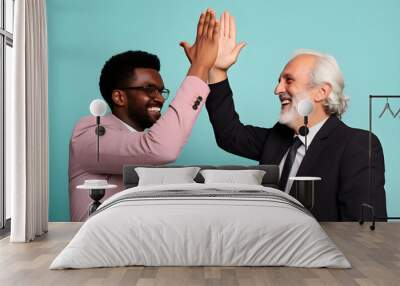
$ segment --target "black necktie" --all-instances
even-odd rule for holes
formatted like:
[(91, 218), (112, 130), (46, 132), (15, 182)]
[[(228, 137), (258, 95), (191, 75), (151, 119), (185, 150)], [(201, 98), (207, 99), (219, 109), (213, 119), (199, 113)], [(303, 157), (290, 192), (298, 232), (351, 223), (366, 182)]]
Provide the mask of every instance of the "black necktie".
[(285, 191), (286, 185), (288, 180), (289, 174), (291, 170), (297, 153), (297, 149), (303, 144), (301, 140), (296, 136), (293, 141), (289, 149), (284, 165), (279, 183), (279, 189), (283, 191)]

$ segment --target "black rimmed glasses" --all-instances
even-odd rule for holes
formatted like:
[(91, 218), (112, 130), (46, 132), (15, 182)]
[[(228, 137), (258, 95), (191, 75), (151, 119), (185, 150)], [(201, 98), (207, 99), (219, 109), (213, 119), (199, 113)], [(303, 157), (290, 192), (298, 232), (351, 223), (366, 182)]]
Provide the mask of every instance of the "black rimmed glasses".
[(136, 86), (119, 88), (117, 89), (124, 90), (140, 90), (144, 92), (148, 95), (152, 97), (154, 97), (157, 93), (159, 94), (166, 100), (168, 99), (170, 92), (170, 90), (165, 88), (161, 89), (160, 89), (155, 86), (149, 85), (151, 86)]

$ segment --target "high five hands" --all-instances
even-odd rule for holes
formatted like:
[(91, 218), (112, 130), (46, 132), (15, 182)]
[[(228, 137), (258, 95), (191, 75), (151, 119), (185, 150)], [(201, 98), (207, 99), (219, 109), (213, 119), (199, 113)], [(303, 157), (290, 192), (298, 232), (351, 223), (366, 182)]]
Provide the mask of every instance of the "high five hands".
[[(220, 18), (220, 30), (218, 34), (218, 53), (216, 58), (210, 70), (209, 68), (208, 81), (210, 83), (214, 83), (219, 82), (227, 78), (227, 70), (237, 61), (239, 54), (242, 49), (246, 44), (244, 42), (236, 43), (236, 29), (235, 20), (233, 16), (228, 13), (230, 12), (224, 11)], [(182, 42), (181, 45), (184, 49), (187, 56), (193, 67), (193, 53), (191, 50), (196, 44), (198, 39), (196, 36), (196, 40), (195, 45), (191, 46), (185, 42)], [(215, 12), (209, 8), (206, 13), (211, 13), (211, 18), (215, 20)], [(199, 35), (199, 28), (201, 21), (201, 17), (200, 17), (197, 34)], [(218, 22), (215, 23), (218, 25)]]
[(196, 39), (194, 44), (191, 46), (185, 42), (181, 42), (180, 44), (183, 48), (191, 64), (188, 75), (193, 75), (199, 77), (204, 81), (207, 82), (209, 71), (214, 65), (218, 52), (218, 44), (220, 25), (215, 17), (215, 12), (209, 8), (206, 12), (201, 14), (198, 22)]

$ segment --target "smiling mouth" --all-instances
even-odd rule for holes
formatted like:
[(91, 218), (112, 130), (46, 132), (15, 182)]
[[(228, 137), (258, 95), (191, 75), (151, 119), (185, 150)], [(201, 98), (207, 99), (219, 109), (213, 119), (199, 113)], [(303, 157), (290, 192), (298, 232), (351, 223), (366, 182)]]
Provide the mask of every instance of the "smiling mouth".
[(147, 109), (150, 114), (154, 114), (158, 116), (161, 115), (161, 107), (159, 106), (152, 106), (154, 107), (150, 107)]
[(291, 104), (292, 103), (292, 99), (286, 96), (287, 97), (282, 97), (284, 96), (280, 97), (281, 104), (282, 108), (286, 106)]
[(147, 109), (150, 111), (160, 112), (161, 108), (159, 107), (151, 107)]

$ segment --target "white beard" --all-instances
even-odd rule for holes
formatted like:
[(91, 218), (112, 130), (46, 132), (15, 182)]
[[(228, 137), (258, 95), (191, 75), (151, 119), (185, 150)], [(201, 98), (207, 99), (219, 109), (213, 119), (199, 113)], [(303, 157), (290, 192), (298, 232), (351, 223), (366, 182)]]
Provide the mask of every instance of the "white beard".
[(292, 104), (292, 107), (287, 111), (281, 111), (281, 112), (279, 116), (279, 123), (290, 126), (290, 123), (294, 122), (295, 118), (299, 116), (296, 109), (295, 105)]
[(301, 118), (297, 110), (297, 106), (300, 100), (307, 98), (309, 98), (309, 96), (307, 92), (304, 91), (299, 93), (294, 97), (292, 97), (292, 100), (290, 109), (286, 111), (281, 111), (281, 112), (279, 116), (279, 123), (286, 125), (289, 127), (293, 127), (295, 124), (295, 122)]

